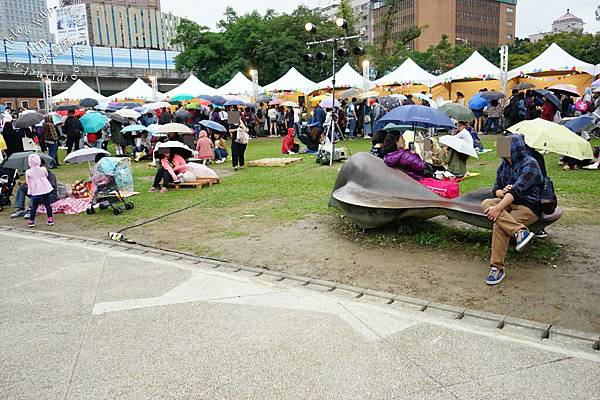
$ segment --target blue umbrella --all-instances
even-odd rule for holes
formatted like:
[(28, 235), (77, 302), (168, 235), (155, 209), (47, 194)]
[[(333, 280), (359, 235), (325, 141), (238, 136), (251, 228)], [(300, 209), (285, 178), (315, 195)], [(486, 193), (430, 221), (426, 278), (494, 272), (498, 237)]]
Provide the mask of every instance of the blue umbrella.
[(103, 129), (107, 122), (108, 122), (108, 118), (104, 115), (96, 111), (87, 112), (87, 113), (79, 119), (82, 124), (84, 129), (84, 133), (95, 133)]
[(221, 96), (214, 96), (210, 99), (209, 99), (213, 104), (219, 106), (223, 106), (227, 101), (228, 100)]
[(242, 100), (238, 99), (231, 99), (224, 103), (224, 106), (241, 106), (245, 104)]
[(201, 95), (196, 98), (198, 98), (204, 100), (206, 100), (211, 101), (213, 97), (214, 96), (209, 95)]
[(200, 120), (200, 125), (213, 130), (221, 132), (226, 132), (226, 128), (222, 125), (214, 121), (206, 120), (202, 120), (201, 122)]
[(405, 124), (410, 124), (416, 127), (429, 128), (455, 128), (455, 125), (449, 117), (444, 113), (436, 109), (420, 105), (408, 105), (395, 108), (388, 112), (384, 117), (377, 121), (378, 129), (380, 129), (388, 123)]
[(559, 124), (563, 125), (575, 133), (579, 134), (583, 130), (587, 127), (594, 124), (596, 119), (593, 115), (583, 115), (581, 116), (567, 120), (562, 120)]
[(473, 110), (482, 110), (489, 104), (487, 100), (483, 97), (481, 93), (477, 93), (470, 99), (469, 104), (469, 108)]
[(144, 131), (148, 131), (148, 130), (145, 126), (137, 124), (133, 125), (130, 125), (126, 127), (121, 130), (121, 133), (131, 132)]
[(550, 102), (554, 104), (557, 109), (561, 109), (561, 103), (559, 99), (551, 92), (549, 90), (543, 89), (536, 89), (535, 92), (542, 96), (546, 97)]

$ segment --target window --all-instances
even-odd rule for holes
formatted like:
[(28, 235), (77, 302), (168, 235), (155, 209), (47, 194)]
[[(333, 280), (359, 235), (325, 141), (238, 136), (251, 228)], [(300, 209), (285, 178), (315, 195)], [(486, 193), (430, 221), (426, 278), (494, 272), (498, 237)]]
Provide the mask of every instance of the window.
[(513, 36), (512, 38), (512, 34), (507, 34), (506, 37), (506, 39), (511, 40), (512, 40)]
[(45, 109), (46, 108), (45, 105), (45, 101), (42, 99), (37, 99), (37, 108), (41, 110)]
[(514, 13), (514, 12), (513, 8), (507, 7), (506, 12), (510, 14)]
[(27, 109), (29, 108), (29, 102), (28, 100), (24, 100), (22, 101), (21, 102), (21, 107)]
[(513, 22), (512, 21), (508, 21), (507, 20), (506, 25), (512, 27), (513, 26)]
[(5, 105), (7, 109), (11, 109), (12, 111), (13, 105), (12, 107), (12, 102), (5, 102)]

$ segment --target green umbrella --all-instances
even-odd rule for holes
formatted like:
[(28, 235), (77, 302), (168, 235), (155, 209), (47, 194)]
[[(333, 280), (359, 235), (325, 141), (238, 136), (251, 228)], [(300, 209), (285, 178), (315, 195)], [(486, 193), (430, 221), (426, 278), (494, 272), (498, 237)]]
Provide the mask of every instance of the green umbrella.
[(459, 104), (453, 103), (447, 103), (440, 107), (439, 106), (439, 110), (443, 112), (451, 118), (457, 121), (471, 121), (475, 119), (473, 112), (468, 108)]
[(198, 103), (190, 103), (186, 105), (187, 110), (188, 109), (199, 110), (203, 107)]
[(108, 122), (108, 118), (104, 115), (99, 112), (94, 111), (92, 112), (88, 112), (80, 118), (81, 125), (82, 124), (84, 129), (84, 133), (95, 133), (103, 129), (107, 122)]
[(171, 98), (171, 101), (188, 101), (193, 99), (195, 97), (189, 94), (179, 94), (177, 95), (176, 95)]

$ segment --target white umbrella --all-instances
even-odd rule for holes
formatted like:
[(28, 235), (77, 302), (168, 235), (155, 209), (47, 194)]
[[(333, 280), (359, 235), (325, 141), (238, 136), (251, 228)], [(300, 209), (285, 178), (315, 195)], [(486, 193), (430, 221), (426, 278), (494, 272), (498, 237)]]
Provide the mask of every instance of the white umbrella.
[(170, 103), (162, 101), (163, 102), (157, 102), (144, 104), (142, 107), (154, 110), (159, 109), (166, 108), (170, 108)]
[(296, 103), (292, 101), (286, 101), (280, 104), (283, 105), (281, 106), (296, 108), (300, 106)]
[(173, 151), (178, 154), (182, 155), (184, 158), (188, 158), (192, 156), (193, 152), (189, 147), (181, 142), (177, 141), (166, 141), (168, 142), (159, 143), (155, 146), (154, 155), (163, 153), (168, 150), (169, 151)]
[(96, 148), (84, 148), (86, 149), (81, 149), (73, 152), (67, 155), (64, 159), (65, 163), (70, 163), (75, 164), (95, 161), (96, 156), (99, 154), (104, 154), (110, 156), (109, 152), (105, 150)]
[(468, 155), (475, 158), (478, 158), (478, 155), (476, 151), (473, 146), (473, 141), (468, 131), (464, 130), (453, 136), (451, 135), (442, 136), (439, 140), (440, 143), (445, 145), (451, 148), (460, 153)]
[(161, 125), (153, 132), (160, 133), (193, 133), (192, 129), (191, 129), (185, 125), (180, 123), (168, 123), (170, 124)]
[(116, 114), (126, 118), (130, 118), (136, 120), (140, 117), (141, 117), (141, 114), (131, 109), (121, 109), (115, 112), (115, 114)]

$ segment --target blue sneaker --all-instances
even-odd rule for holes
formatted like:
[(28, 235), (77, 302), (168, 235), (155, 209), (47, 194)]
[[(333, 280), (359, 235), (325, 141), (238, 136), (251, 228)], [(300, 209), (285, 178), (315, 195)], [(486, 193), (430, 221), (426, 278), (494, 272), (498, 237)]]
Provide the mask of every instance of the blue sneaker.
[(516, 246), (516, 251), (519, 252), (532, 240), (535, 235), (530, 232), (526, 229), (524, 229), (515, 234)]
[(486, 279), (486, 284), (491, 285), (496, 285), (500, 283), (504, 279), (505, 275), (505, 274), (504, 270), (499, 270), (499, 269), (495, 267), (491, 267), (488, 277)]

